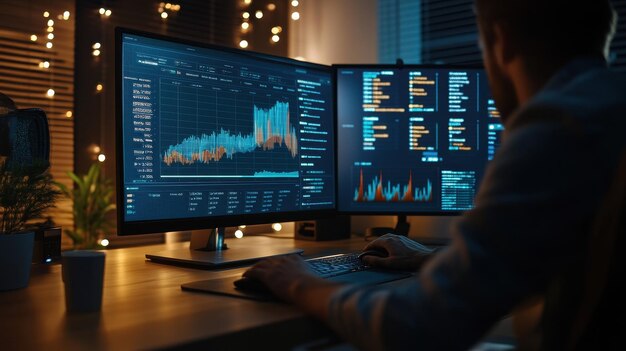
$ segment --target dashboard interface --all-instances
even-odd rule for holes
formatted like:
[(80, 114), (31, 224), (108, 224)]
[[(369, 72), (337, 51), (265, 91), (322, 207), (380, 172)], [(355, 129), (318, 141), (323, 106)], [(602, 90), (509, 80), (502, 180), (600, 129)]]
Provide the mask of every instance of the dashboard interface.
[(331, 209), (335, 208), (334, 132), (331, 68), (301, 64), (296, 61), (271, 59), (248, 53), (189, 45), (178, 42), (122, 33), (122, 101), (123, 204), (125, 221), (138, 221)]
[(486, 74), (483, 69), (433, 68), (414, 66), (387, 68), (383, 66), (338, 66), (336, 71), (338, 134), (338, 209), (345, 212), (408, 213), (454, 213), (470, 209), (487, 164), (494, 156), (500, 142), (503, 126), (491, 95)]

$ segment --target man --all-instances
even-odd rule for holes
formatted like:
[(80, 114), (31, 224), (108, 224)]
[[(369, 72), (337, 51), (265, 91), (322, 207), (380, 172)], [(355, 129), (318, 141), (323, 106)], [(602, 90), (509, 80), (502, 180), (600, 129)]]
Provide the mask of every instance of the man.
[[(622, 185), (626, 181), (615, 176), (626, 149), (626, 79), (606, 67), (608, 46), (615, 29), (615, 14), (607, 0), (476, 0), (475, 4), (484, 62), (496, 102), (506, 128), (504, 140), (483, 181), (475, 202), (475, 209), (464, 214), (453, 227), (451, 245), (436, 254), (407, 238), (389, 235), (373, 242), (367, 247), (387, 250), (388, 258), (367, 257), (370, 265), (391, 268), (421, 268), (417, 278), (397, 288), (363, 288), (338, 285), (315, 277), (298, 257), (280, 258), (260, 262), (243, 275), (262, 281), (278, 296), (324, 321), (350, 342), (363, 349), (466, 349), (479, 340), (494, 323), (536, 296), (548, 296), (562, 278), (581, 271), (586, 261), (594, 224), (607, 215), (600, 210), (613, 184)], [(584, 348), (599, 340), (581, 340), (568, 331), (554, 333), (540, 340), (541, 346), (548, 349)], [(578, 291), (559, 291), (560, 302)], [(544, 318), (548, 328), (557, 329), (561, 327)], [(521, 346), (531, 340), (519, 339)]]

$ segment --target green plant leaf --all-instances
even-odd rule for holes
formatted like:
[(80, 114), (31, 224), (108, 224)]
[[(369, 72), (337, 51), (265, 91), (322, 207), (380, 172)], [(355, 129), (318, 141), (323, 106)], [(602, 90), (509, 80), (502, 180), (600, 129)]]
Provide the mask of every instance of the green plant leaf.
[(0, 233), (12, 233), (25, 230), (34, 221), (43, 219), (46, 211), (54, 206), (56, 200), (61, 193), (54, 185), (53, 179), (48, 170), (48, 163), (43, 161), (36, 161), (31, 165), (14, 165), (0, 164)]
[(81, 176), (71, 173), (70, 176), (77, 186), (72, 191), (68, 190), (63, 192), (72, 200), (72, 212), (74, 217), (75, 229), (66, 231), (67, 235), (72, 239), (76, 247), (87, 248), (93, 248), (98, 247), (98, 240), (101, 235), (106, 234), (112, 226), (105, 215), (116, 207), (111, 203), (115, 190), (112, 183), (102, 175), (100, 164), (94, 163), (89, 169), (87, 173)]

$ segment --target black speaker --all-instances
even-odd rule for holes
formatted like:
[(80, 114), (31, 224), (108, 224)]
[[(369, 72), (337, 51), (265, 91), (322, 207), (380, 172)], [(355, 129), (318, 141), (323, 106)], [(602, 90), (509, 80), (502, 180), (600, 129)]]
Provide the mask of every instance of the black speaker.
[(60, 260), (61, 256), (61, 246), (62, 232), (61, 227), (49, 227), (47, 228), (41, 228), (35, 231), (35, 235), (34, 242), (32, 262), (35, 263), (51, 263)]
[(14, 163), (16, 166), (31, 165), (36, 162), (49, 161), (50, 140), (47, 116), (43, 110), (35, 108), (25, 109), (16, 109), (13, 101), (3, 94), (0, 94), (0, 160), (4, 159), (10, 167)]
[(351, 234), (350, 216), (344, 215), (340, 215), (330, 218), (307, 221), (295, 222), (295, 239), (322, 241), (349, 239)]

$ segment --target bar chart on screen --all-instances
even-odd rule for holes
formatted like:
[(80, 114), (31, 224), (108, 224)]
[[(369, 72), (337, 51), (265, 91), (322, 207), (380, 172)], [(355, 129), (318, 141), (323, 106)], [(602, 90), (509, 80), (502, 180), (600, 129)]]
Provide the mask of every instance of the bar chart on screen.
[[(166, 111), (162, 115), (161, 139), (163, 142), (161, 156), (161, 177), (167, 178), (186, 177), (214, 178), (233, 177), (245, 178), (288, 177), (298, 177), (298, 137), (296, 129), (291, 120), (290, 101), (273, 101), (262, 103), (252, 100), (235, 101), (229, 100), (227, 94), (211, 92), (199, 92), (195, 89), (186, 89), (189, 97), (196, 100), (196, 108), (181, 112), (179, 108), (161, 103), (162, 108)], [(178, 125), (168, 125), (167, 114), (176, 115)]]

